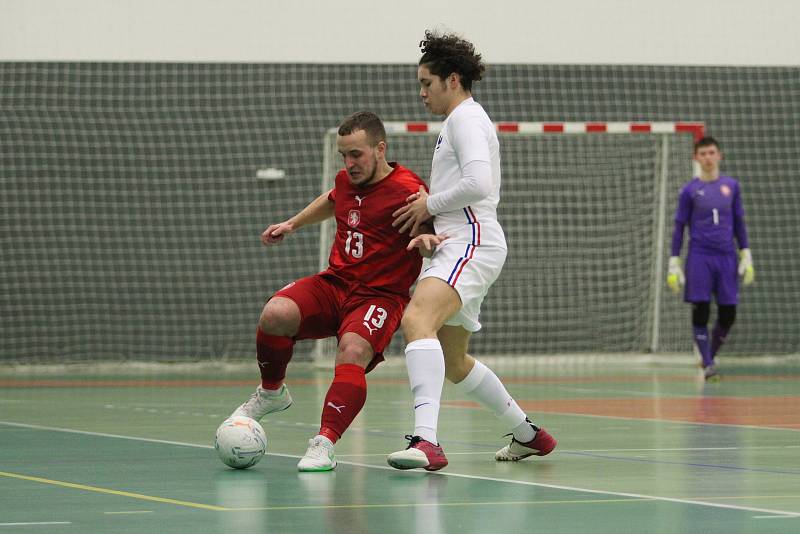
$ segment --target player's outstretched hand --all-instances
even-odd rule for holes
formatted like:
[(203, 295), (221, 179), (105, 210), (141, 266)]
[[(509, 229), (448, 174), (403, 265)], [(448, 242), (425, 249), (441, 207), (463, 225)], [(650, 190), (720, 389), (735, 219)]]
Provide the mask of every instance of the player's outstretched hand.
[(739, 256), (738, 273), (742, 278), (743, 283), (746, 287), (754, 282), (755, 272), (753, 265), (751, 252), (749, 248), (745, 248), (740, 250)]
[(673, 256), (669, 258), (668, 268), (667, 285), (674, 293), (678, 293), (685, 284), (685, 277), (681, 266), (681, 262), (680, 258), (676, 256)]
[(392, 226), (398, 228), (398, 232), (403, 233), (408, 232), (411, 236), (419, 235), (419, 226), (433, 217), (428, 211), (427, 206), (428, 194), (423, 186), (420, 186), (419, 191), (409, 196), (406, 200), (407, 203), (392, 214), (394, 218)]
[(284, 237), (294, 231), (293, 225), (289, 221), (271, 225), (261, 234), (261, 241), (263, 245), (268, 246), (276, 244), (282, 241)]
[(406, 250), (411, 250), (414, 248), (418, 248), (421, 256), (426, 257), (430, 257), (436, 247), (449, 237), (445, 235), (422, 234), (413, 238), (409, 243)]

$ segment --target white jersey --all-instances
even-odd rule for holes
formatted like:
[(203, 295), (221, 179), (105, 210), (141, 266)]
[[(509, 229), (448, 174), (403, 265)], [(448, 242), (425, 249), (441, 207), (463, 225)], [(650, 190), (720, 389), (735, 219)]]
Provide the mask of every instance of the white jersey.
[(453, 188), (462, 178), (462, 169), (472, 161), (488, 162), (491, 168), (491, 182), (488, 196), (459, 208), (438, 213), (434, 217), (434, 226), (437, 234), (449, 235), (448, 243), (466, 243), (478, 246), (483, 245), (507, 248), (504, 233), (497, 219), (496, 209), (499, 201), (501, 180), (499, 143), (495, 128), (483, 107), (472, 98), (468, 98), (459, 104), (448, 116), (444, 122), (433, 155), (430, 179), (430, 196)]

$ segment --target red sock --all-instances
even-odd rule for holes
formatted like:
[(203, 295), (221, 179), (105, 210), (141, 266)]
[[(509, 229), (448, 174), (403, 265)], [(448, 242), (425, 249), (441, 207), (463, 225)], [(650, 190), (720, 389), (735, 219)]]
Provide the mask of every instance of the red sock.
[(292, 357), (294, 341), (291, 337), (277, 336), (271, 336), (267, 335), (258, 327), (256, 344), (258, 361), (262, 384), (262, 388), (274, 390), (280, 388), (284, 380), (288, 364)]
[(365, 378), (365, 370), (356, 364), (343, 364), (335, 367), (335, 374), (334, 379), (326, 395), (322, 412), (320, 434), (329, 438), (334, 443), (340, 438), (361, 410), (366, 400), (367, 394), (367, 384)]

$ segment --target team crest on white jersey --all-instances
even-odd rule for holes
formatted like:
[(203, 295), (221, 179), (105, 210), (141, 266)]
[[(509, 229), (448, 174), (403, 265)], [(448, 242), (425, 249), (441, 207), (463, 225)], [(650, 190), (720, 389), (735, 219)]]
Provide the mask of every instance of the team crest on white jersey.
[(360, 222), (360, 211), (354, 209), (349, 211), (347, 222), (350, 227), (353, 228), (357, 227)]
[(731, 190), (729, 186), (725, 184), (724, 184), (720, 186), (720, 190), (723, 195), (727, 197), (731, 195)]

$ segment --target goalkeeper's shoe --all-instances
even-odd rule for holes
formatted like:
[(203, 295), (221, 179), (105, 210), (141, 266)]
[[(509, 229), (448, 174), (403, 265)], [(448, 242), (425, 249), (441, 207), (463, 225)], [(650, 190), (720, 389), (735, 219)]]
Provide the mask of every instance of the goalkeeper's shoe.
[(334, 453), (334, 445), (326, 436), (318, 435), (309, 440), (308, 449), (297, 465), (298, 471), (305, 472), (312, 472), (329, 471), (334, 470), (337, 464)]
[(405, 435), (405, 438), (410, 441), (408, 447), (404, 450), (395, 452), (389, 455), (387, 459), (388, 464), (394, 468), (404, 470), (418, 468), (422, 468), (428, 471), (436, 471), (448, 465), (447, 459), (441, 446), (427, 441), (418, 436)]
[(286, 385), (284, 383), (277, 393), (271, 393), (264, 389), (259, 385), (255, 393), (251, 395), (250, 399), (238, 407), (230, 416), (244, 416), (249, 417), (257, 421), (267, 414), (284, 410), (290, 407), (293, 401)]
[(703, 369), (704, 379), (709, 382), (716, 382), (720, 380), (720, 375), (719, 375), (715, 365), (712, 364), (707, 366)]
[[(496, 452), (495, 457), (496, 461), (518, 461), (533, 455), (544, 456), (553, 451), (557, 447), (557, 442), (547, 431), (542, 428), (538, 428), (531, 423), (532, 428), (536, 431), (534, 439), (525, 443), (518, 442), (511, 433), (511, 443)], [(527, 419), (525, 420), (530, 423)]]

